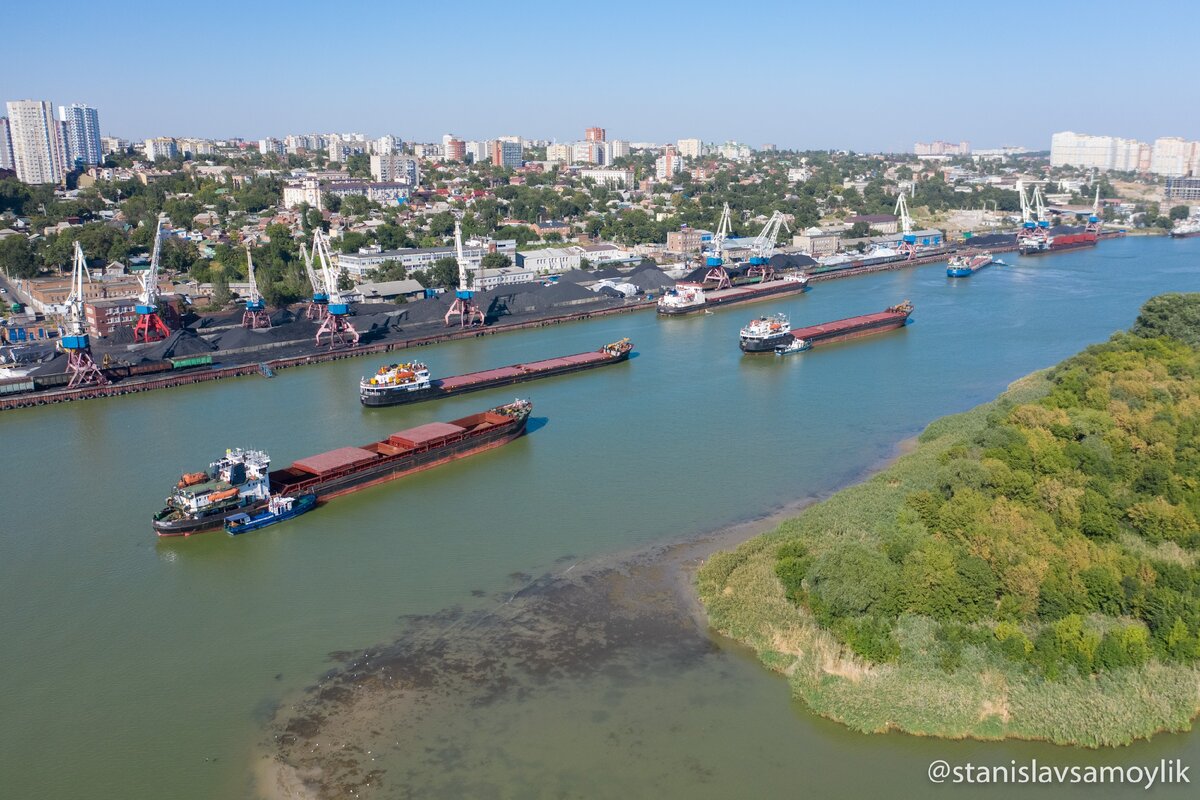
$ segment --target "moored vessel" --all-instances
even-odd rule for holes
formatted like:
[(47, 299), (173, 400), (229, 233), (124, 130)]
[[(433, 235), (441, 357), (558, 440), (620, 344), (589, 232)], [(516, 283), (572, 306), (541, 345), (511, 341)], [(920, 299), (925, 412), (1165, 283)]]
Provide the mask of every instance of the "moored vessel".
[(790, 323), (788, 316), (782, 313), (778, 313), (773, 315), (760, 317), (753, 320), (741, 329), (739, 336), (739, 346), (745, 352), (763, 352), (772, 350), (781, 345), (785, 345), (791, 342)]
[[(533, 403), (519, 399), (510, 403), (448, 422), (434, 422), (395, 433), (385, 439), (359, 446), (348, 446), (297, 460), (287, 468), (274, 470), (255, 479), (259, 500), (235, 506), (206, 505), (192, 513), (168, 500), (168, 507), (154, 516), (154, 526), (159, 535), (184, 535), (222, 527), (225, 520), (235, 514), (256, 511), (267, 505), (270, 495), (296, 497), (310, 493), (319, 502), (504, 445), (524, 434)], [(199, 473), (198, 485), (207, 477), (206, 473)], [(171, 512), (169, 521), (163, 512)]]
[(238, 535), (263, 528), (295, 517), (315, 508), (317, 501), (316, 494), (306, 494), (298, 497), (285, 496), (271, 497), (265, 509), (253, 515), (244, 512), (235, 514), (225, 519), (224, 528), (231, 535)]
[(1183, 221), (1178, 224), (1170, 231), (1169, 235), (1173, 238), (1188, 238), (1200, 236), (1200, 219), (1197, 220)]
[(957, 255), (948, 260), (947, 271), (947, 277), (968, 277), (983, 268), (993, 263), (994, 260), (990, 252), (985, 251), (974, 255)]
[(270, 498), (269, 473), (270, 458), (264, 451), (227, 449), (225, 456), (211, 463), (206, 471), (182, 474), (171, 495), (166, 498), (164, 508), (154, 515), (153, 526), (159, 536), (184, 536), (201, 531), (220, 527), (226, 518), (238, 513), (258, 510), (264, 507)]
[(769, 298), (785, 294), (805, 292), (808, 288), (809, 277), (802, 273), (793, 273), (756, 283), (709, 291), (700, 283), (681, 282), (664, 293), (657, 303), (657, 314), (665, 316), (676, 316), (702, 312), (715, 307)]
[(1018, 237), (1018, 252), (1022, 255), (1035, 255), (1085, 247), (1095, 246), (1099, 238), (1098, 230), (1083, 226), (1066, 226), (1060, 225), (1045, 229), (1039, 228)]
[(796, 338), (792, 338), (789, 343), (775, 347), (774, 351), (776, 355), (787, 355), (806, 351), (812, 348), (812, 342), (808, 340)]
[(381, 368), (374, 376), (360, 380), (360, 401), (364, 406), (377, 407), (403, 404), (438, 398), (576, 372), (628, 360), (634, 346), (625, 338), (588, 352), (503, 367), (439, 379), (432, 379), (428, 367), (422, 363), (395, 364)]

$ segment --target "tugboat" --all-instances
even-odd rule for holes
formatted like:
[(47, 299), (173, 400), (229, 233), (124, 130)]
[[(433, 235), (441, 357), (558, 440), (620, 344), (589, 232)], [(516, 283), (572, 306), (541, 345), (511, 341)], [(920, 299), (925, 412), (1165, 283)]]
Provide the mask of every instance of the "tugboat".
[(244, 512), (235, 514), (225, 519), (224, 526), (227, 533), (234, 536), (269, 526), (303, 514), (315, 507), (317, 503), (317, 495), (310, 493), (296, 497), (286, 496), (272, 497), (269, 501), (266, 509), (252, 516)]
[(360, 381), (360, 396), (364, 405), (383, 405), (417, 401), (436, 394), (428, 366), (421, 362), (407, 362), (380, 367), (375, 375)]
[(767, 352), (774, 350), (779, 346), (789, 344), (792, 340), (789, 317), (783, 313), (776, 314), (757, 318), (741, 329), (739, 343), (741, 350), (748, 353)]
[(812, 348), (812, 342), (805, 339), (793, 338), (791, 342), (785, 345), (777, 346), (774, 351), (776, 355), (781, 356), (806, 351)]
[(177, 483), (174, 492), (165, 500), (166, 506), (154, 515), (153, 526), (159, 536), (185, 536), (202, 531), (220, 527), (225, 519), (237, 513), (259, 511), (270, 501), (269, 472), (270, 458), (264, 451), (239, 449), (227, 450), (224, 457), (211, 463), (207, 471), (183, 474)]

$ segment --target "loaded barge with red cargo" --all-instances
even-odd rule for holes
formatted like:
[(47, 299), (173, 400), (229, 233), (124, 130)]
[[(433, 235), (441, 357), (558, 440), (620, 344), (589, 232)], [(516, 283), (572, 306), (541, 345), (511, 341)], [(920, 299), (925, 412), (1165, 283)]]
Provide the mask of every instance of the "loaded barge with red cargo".
[(360, 382), (360, 400), (363, 406), (376, 407), (403, 404), (444, 397), (580, 371), (628, 360), (633, 346), (627, 337), (594, 351), (433, 380), (428, 367), (420, 362), (394, 364), (381, 368), (375, 375)]
[(735, 286), (727, 289), (707, 290), (702, 283), (682, 282), (664, 293), (657, 303), (657, 314), (665, 316), (676, 316), (702, 312), (715, 307), (775, 297), (780, 295), (803, 292), (808, 289), (808, 276), (802, 273), (795, 273), (771, 280), (765, 280), (758, 283)]
[[(906, 326), (914, 307), (908, 300), (880, 312), (790, 330), (790, 341), (800, 341), (812, 346), (854, 339)], [(743, 339), (742, 348), (745, 352), (772, 352), (778, 345), (787, 346), (788, 342), (772, 342), (771, 346), (758, 349), (747, 348)]]
[(1036, 232), (1018, 237), (1018, 251), (1020, 255), (1034, 255), (1095, 246), (1099, 239), (1099, 231), (1091, 225), (1087, 226), (1055, 226), (1045, 230), (1038, 228)]
[[(225, 518), (263, 506), (270, 496), (316, 495), (319, 502), (504, 445), (523, 435), (533, 406), (528, 400), (517, 401), (446, 423), (434, 422), (395, 433), (385, 439), (360, 446), (348, 446), (298, 460), (288, 467), (266, 473), (264, 482), (258, 472), (236, 468), (245, 458), (237, 459), (233, 469), (217, 475), (201, 473), (184, 476), (164, 509), (154, 516), (154, 528), (160, 536), (185, 535), (223, 527)], [(249, 451), (263, 468), (270, 460), (258, 451)], [(222, 464), (231, 459), (227, 458), (213, 465)], [(243, 451), (229, 451), (236, 456)]]

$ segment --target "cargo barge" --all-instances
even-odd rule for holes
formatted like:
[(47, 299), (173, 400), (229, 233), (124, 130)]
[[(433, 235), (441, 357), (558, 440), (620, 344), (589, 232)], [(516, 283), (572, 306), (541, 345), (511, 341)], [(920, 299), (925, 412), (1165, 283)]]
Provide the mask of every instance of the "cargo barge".
[(453, 396), (459, 394), (576, 372), (629, 360), (633, 344), (626, 338), (593, 351), (438, 379), (431, 378), (427, 364), (416, 362), (393, 364), (382, 368), (372, 377), (360, 381), (360, 401), (363, 406), (374, 407), (397, 405)]
[(985, 251), (973, 256), (962, 255), (953, 257), (949, 260), (947, 267), (947, 277), (969, 277), (979, 270), (993, 263), (994, 260), (990, 252)]
[(712, 291), (706, 290), (702, 283), (679, 283), (672, 289), (666, 291), (657, 303), (657, 314), (664, 316), (678, 316), (702, 312), (717, 307), (765, 299), (782, 295), (805, 292), (808, 288), (809, 278), (803, 274), (792, 274), (768, 281)]
[(1082, 226), (1056, 226), (1046, 230), (1038, 229), (1036, 233), (1021, 236), (1018, 240), (1018, 251), (1020, 255), (1036, 255), (1095, 246), (1099, 239), (1099, 232)]
[[(348, 446), (298, 460), (285, 469), (265, 471), (270, 459), (261, 451), (228, 451), (226, 458), (211, 465), (209, 472), (183, 476), (164, 508), (154, 516), (153, 525), (159, 536), (181, 536), (224, 527), (225, 519), (241, 513), (252, 513), (266, 507), (271, 496), (315, 495), (319, 502), (504, 445), (523, 434), (533, 407), (529, 401), (517, 401), (449, 422), (434, 422), (395, 433), (385, 439), (360, 446)], [(236, 465), (253, 462), (253, 471)]]
[[(788, 333), (791, 341), (799, 340), (805, 343), (802, 349), (807, 349), (814, 346), (853, 339), (903, 327), (907, 324), (914, 309), (913, 305), (907, 300), (882, 312), (853, 317), (821, 324), (793, 329)], [(775, 348), (788, 345), (781, 345), (777, 341), (771, 349), (752, 350), (742, 346), (743, 352), (773, 352)]]
[(1169, 233), (1170, 238), (1188, 238), (1200, 236), (1200, 220), (1197, 221), (1183, 222), (1175, 226)]

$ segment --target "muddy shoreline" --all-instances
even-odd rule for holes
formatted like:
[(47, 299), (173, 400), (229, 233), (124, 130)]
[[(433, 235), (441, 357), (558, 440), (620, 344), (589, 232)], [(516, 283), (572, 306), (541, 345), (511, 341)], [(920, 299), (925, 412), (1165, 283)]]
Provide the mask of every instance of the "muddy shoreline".
[[(708, 557), (770, 530), (822, 497), (808, 497), (739, 523), (646, 548), (579, 561), (564, 556), (553, 570), (541, 576), (513, 575), (513, 588), (494, 597), (495, 605), (486, 610), (445, 609), (434, 614), (403, 617), (401, 634), (393, 641), (361, 651), (330, 654), (338, 665), (278, 711), (268, 728), (268, 738), (255, 763), (255, 792), (273, 800), (317, 799), (331, 797), (422, 796), (382, 765), (387, 753), (415, 754), (424, 769), (439, 770), (462, 763), (453, 743), (426, 734), (449, 717), (469, 717), (496, 703), (519, 701), (567, 682), (614, 674), (636, 675), (665, 665), (682, 672), (730, 644), (711, 630), (693, 584), (696, 571)], [(847, 483), (855, 483), (884, 467), (911, 446), (907, 440), (889, 457)]]

